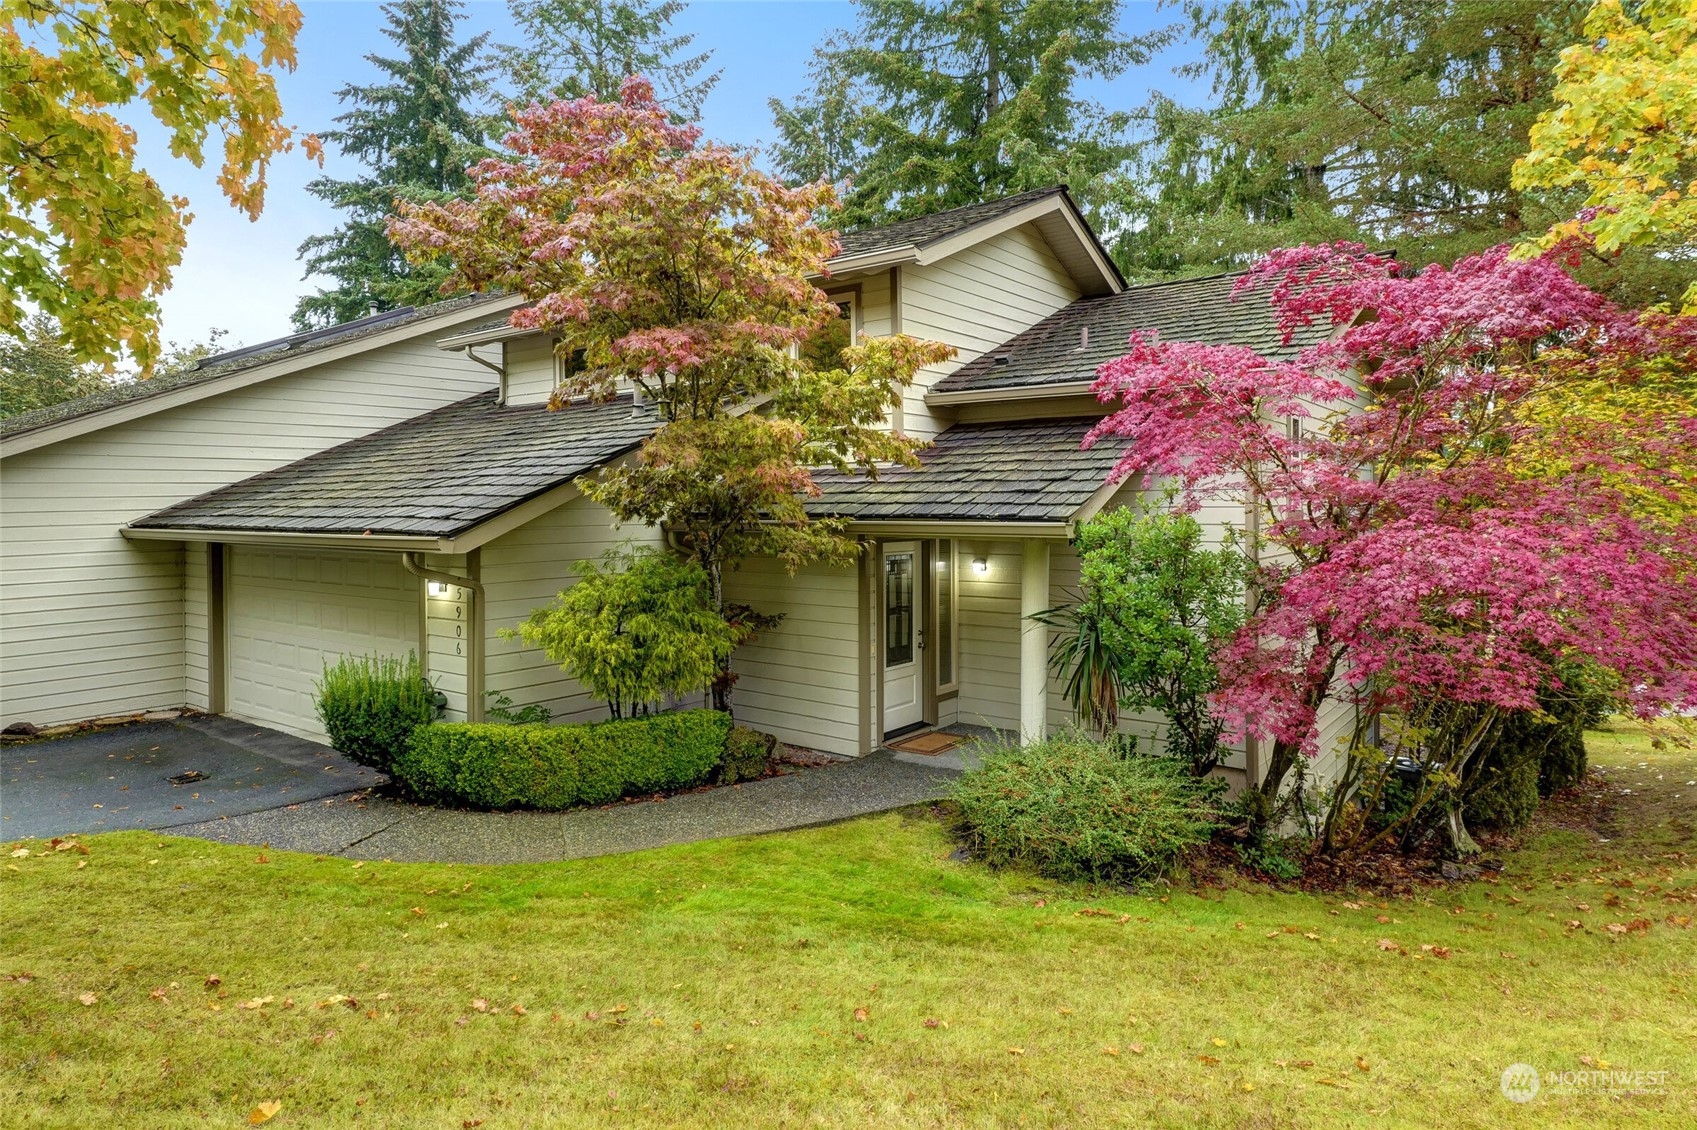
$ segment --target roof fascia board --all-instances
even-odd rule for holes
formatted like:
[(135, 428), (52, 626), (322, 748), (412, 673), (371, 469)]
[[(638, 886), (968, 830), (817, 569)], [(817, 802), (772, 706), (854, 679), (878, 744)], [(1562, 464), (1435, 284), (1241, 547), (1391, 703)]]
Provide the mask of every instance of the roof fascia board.
[(995, 236), (1056, 213), (1061, 215), (1072, 233), (1095, 266), (1099, 279), (1094, 281), (1112, 294), (1125, 289), (1118, 273), (1104, 260), (1096, 241), (1083, 226), (1062, 195), (1058, 194), (1036, 201), (1006, 215), (987, 220), (920, 247), (918, 255), (918, 266), (930, 265)]
[(450, 548), (444, 551), (454, 554), (461, 554), (480, 547), (581, 496), (581, 492), (574, 483), (568, 482), (550, 489), (444, 541)]
[(334, 534), (302, 532), (188, 528), (139, 528), (126, 525), (119, 528), (121, 535), (132, 540), (187, 542), (210, 542), (251, 545), (274, 545), (291, 547), (385, 551), (419, 551), (436, 554), (452, 553), (451, 540), (430, 536)]
[(1059, 383), (1001, 388), (971, 389), (944, 392), (928, 391), (923, 399), (929, 405), (944, 405), (982, 403), (1090, 395), (1093, 381), (1074, 381)]
[(947, 536), (1003, 536), (1017, 538), (1065, 539), (1070, 536), (1069, 522), (942, 520), (907, 519), (903, 520), (882, 520), (850, 521), (849, 532), (880, 536), (913, 536), (924, 537)]
[[(24, 453), (218, 395), (246, 388), (266, 381), (430, 334), (431, 317), (402, 326), (305, 353), (283, 355), (275, 360), (201, 382), (193, 383), (153, 396), (125, 402), (0, 440), (0, 458)], [(513, 297), (436, 316), (444, 321), (460, 320), (519, 305), (523, 299)]]
[(499, 342), (544, 333), (537, 329), (512, 327), (510, 324), (502, 327), (488, 329), (467, 331), (436, 340), (436, 348), (446, 351), (456, 351), (469, 346)]
[(921, 251), (918, 247), (908, 244), (890, 248), (885, 248), (850, 256), (840, 256), (827, 262), (828, 273), (808, 276), (812, 279), (835, 278), (854, 273), (883, 269), (896, 265), (920, 262)]

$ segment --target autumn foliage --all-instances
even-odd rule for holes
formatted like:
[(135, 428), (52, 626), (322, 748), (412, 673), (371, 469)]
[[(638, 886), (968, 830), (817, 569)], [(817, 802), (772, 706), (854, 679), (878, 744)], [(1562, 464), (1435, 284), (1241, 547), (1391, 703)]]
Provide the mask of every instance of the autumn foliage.
[[(1337, 696), (1376, 710), (1433, 699), (1530, 711), (1561, 659), (1586, 659), (1618, 673), (1620, 705), (1644, 714), (1697, 702), (1697, 602), (1692, 602), (1697, 524), (1689, 453), (1697, 439), (1691, 399), (1641, 394), (1697, 371), (1697, 334), (1690, 320), (1633, 316), (1575, 282), (1554, 257), (1514, 260), (1504, 248), (1415, 272), (1352, 244), (1278, 251), (1238, 282), (1239, 299), (1272, 302), (1288, 346), (1300, 338), (1308, 345), (1279, 360), (1245, 347), (1163, 342), (1135, 334), (1126, 356), (1102, 366), (1095, 390), (1118, 407), (1091, 435), (1132, 439), (1113, 475), (1172, 479), (1189, 501), (1250, 491), (1260, 527), (1259, 606), (1221, 655), (1222, 685), (1214, 706), (1239, 731), (1274, 741), (1264, 792), (1275, 794), (1299, 753), (1317, 754), (1319, 709)], [(1575, 390), (1601, 389), (1634, 416), (1549, 415)]]

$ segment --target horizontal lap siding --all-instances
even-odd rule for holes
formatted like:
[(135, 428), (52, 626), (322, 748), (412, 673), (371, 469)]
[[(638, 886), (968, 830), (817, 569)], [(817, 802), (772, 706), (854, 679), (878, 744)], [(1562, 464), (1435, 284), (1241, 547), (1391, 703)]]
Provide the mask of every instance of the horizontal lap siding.
[(776, 734), (784, 742), (837, 754), (854, 755), (859, 752), (857, 633), (858, 577), (854, 568), (807, 567), (792, 577), (775, 560), (755, 559), (725, 576), (726, 599), (748, 604), (759, 612), (785, 616), (781, 623), (738, 651), (733, 661), (739, 677), (734, 689), (733, 706), (739, 722)]
[[(1019, 691), (1022, 548), (1019, 542), (961, 540), (958, 544), (958, 590), (960, 688), (955, 707), (958, 723), (1018, 731), (1019, 725)], [(974, 559), (985, 558), (990, 570), (982, 576), (973, 569)]]
[(903, 331), (913, 336), (947, 342), (959, 351), (954, 361), (923, 369), (906, 395), (903, 408), (907, 431), (929, 439), (948, 422), (934, 419), (923, 400), (925, 391), (959, 366), (1004, 343), (1079, 297), (1077, 288), (1036, 228), (1027, 226), (1000, 235), (930, 266), (904, 268), (900, 297)]
[(587, 499), (577, 498), (482, 547), (480, 577), (485, 593), (485, 689), (505, 693), (516, 705), (543, 704), (552, 711), (555, 722), (598, 720), (607, 717), (606, 703), (594, 698), (541, 651), (518, 640), (500, 638), (499, 629), (516, 627), (532, 610), (551, 603), (572, 581), (571, 565), (577, 560), (598, 558), (605, 549), (626, 542), (658, 546), (664, 543), (658, 531), (642, 525), (617, 526), (609, 510)]
[(489, 371), (433, 346), (447, 327), (416, 340), (264, 382), (4, 459), (0, 473), (0, 721), (26, 720), (46, 724), (156, 707), (205, 704), (207, 676), (204, 558), (186, 558), (182, 545), (126, 541), (118, 528), (148, 513), (464, 398), (492, 385)]

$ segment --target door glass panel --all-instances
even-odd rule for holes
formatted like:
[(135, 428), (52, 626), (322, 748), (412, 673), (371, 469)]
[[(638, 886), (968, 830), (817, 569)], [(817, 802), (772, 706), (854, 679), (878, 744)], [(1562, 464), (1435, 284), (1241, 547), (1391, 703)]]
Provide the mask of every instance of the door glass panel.
[(936, 544), (936, 606), (937, 628), (934, 645), (937, 665), (936, 680), (939, 687), (947, 687), (953, 684), (954, 559), (952, 539), (939, 539)]
[(913, 591), (914, 581), (913, 572), (914, 556), (911, 552), (887, 555), (885, 562), (885, 615), (886, 667), (903, 665), (912, 662), (914, 653)]

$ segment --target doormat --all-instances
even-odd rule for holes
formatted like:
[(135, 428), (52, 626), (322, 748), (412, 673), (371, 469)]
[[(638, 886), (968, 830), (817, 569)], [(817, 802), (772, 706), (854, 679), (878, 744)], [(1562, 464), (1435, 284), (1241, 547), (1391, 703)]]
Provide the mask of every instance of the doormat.
[(888, 742), (888, 748), (904, 752), (926, 755), (935, 755), (958, 746), (965, 738), (961, 735), (938, 731), (932, 731)]

